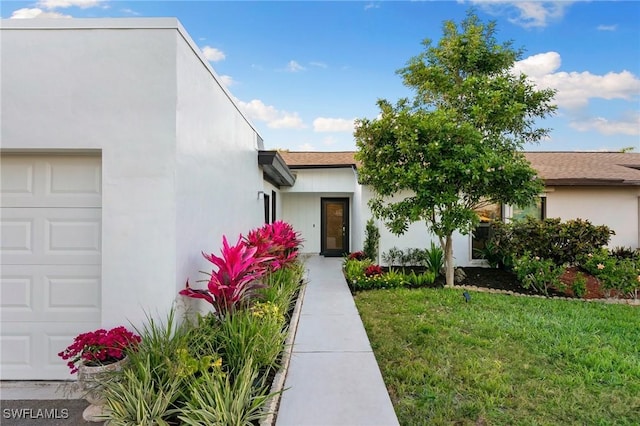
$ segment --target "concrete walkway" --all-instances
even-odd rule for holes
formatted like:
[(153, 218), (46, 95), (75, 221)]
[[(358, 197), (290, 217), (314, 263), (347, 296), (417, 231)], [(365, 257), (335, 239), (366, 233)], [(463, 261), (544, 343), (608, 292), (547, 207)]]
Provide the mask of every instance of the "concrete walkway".
[(308, 281), (288, 372), (276, 422), (276, 426), (337, 425), (388, 426), (399, 424), (358, 312), (341, 270), (342, 258), (326, 258), (312, 255), (307, 261)]

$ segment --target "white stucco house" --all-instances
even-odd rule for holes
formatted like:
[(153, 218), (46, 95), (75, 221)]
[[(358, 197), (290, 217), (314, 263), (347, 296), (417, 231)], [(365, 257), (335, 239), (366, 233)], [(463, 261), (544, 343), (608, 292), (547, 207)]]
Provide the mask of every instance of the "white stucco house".
[[(358, 183), (358, 169), (353, 152), (281, 152), (264, 150), (263, 141), (177, 19), (121, 19), (9, 20), (0, 22), (0, 56), (2, 76), (0, 83), (0, 250), (1, 380), (35, 380), (72, 379), (58, 353), (80, 332), (130, 323), (140, 325), (148, 314), (161, 316), (170, 308), (187, 278), (196, 279), (199, 271), (210, 268), (200, 251), (219, 251), (222, 234), (234, 241), (238, 235), (271, 220), (287, 220), (303, 235), (305, 252), (330, 256), (362, 249), (371, 189)], [(638, 247), (640, 238), (640, 154), (592, 153), (532, 153), (527, 155), (548, 185), (539, 205), (539, 213), (548, 217), (585, 218), (616, 230), (611, 244)], [(396, 238), (381, 225), (380, 253), (392, 248), (428, 247), (431, 237), (424, 225), (414, 224), (406, 235)], [(472, 237), (456, 235), (454, 241), (456, 263), (461, 266), (474, 265)], [(511, 208), (499, 206), (485, 215), (511, 217), (520, 213)]]
[(41, 19), (2, 21), (0, 33), (1, 69), (1, 277), (1, 379), (72, 379), (58, 354), (80, 332), (119, 325), (140, 324), (147, 314), (165, 313), (188, 278), (200, 278), (196, 272), (209, 267), (200, 250), (219, 251), (223, 233), (235, 242), (237, 236), (263, 223), (263, 168), (257, 163), (263, 140), (241, 111), (190, 37), (176, 19)]

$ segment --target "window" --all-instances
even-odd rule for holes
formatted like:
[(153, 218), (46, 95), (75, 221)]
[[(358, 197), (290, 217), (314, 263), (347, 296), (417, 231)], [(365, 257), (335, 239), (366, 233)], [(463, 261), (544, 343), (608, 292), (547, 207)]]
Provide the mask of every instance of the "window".
[(264, 194), (264, 199), (263, 197), (264, 205), (264, 217), (265, 223), (270, 223), (270, 205), (271, 207), (270, 200), (270, 196), (266, 194)]
[(503, 214), (502, 204), (484, 204), (476, 208), (475, 210), (479, 217), (480, 222), (472, 234), (472, 259), (482, 259), (482, 252), (484, 249), (487, 242), (491, 236), (491, 223), (497, 220), (502, 220)]
[(271, 197), (271, 219), (272, 223), (276, 221), (276, 192), (272, 190)]
[(511, 220), (519, 220), (523, 219), (527, 217), (531, 217), (536, 218), (541, 220), (546, 218), (546, 197), (538, 197), (532, 204), (524, 208), (513, 207)]

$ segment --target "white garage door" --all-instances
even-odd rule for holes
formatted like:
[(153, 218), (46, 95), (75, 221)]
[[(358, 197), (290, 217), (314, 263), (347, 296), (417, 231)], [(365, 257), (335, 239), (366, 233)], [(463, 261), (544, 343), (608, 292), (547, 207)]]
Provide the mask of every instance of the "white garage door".
[(101, 309), (101, 157), (84, 155), (20, 155), (3, 153), (0, 159), (1, 226), (0, 237), (1, 279), (0, 283), (1, 327), (1, 379), (6, 380), (48, 380), (73, 378), (65, 364), (56, 354), (70, 344), (77, 333), (99, 328)]

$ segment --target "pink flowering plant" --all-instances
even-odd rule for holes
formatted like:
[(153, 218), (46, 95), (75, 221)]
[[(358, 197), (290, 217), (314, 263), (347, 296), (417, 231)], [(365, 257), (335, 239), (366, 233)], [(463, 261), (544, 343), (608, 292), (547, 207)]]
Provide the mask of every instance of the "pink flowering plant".
[(264, 287), (260, 280), (267, 272), (266, 262), (271, 261), (274, 257), (267, 256), (265, 252), (257, 255), (258, 247), (248, 245), (240, 236), (235, 246), (230, 246), (225, 235), (223, 239), (223, 247), (221, 251), (221, 257), (211, 254), (203, 253), (203, 256), (218, 268), (210, 273), (202, 272), (210, 276), (207, 285), (207, 289), (192, 289), (187, 281), (185, 288), (178, 293), (188, 297), (203, 299), (212, 304), (218, 316), (222, 317), (228, 313), (232, 313), (251, 298), (257, 289)]
[(245, 239), (247, 246), (256, 248), (256, 257), (267, 257), (271, 258), (268, 262), (267, 269), (274, 271), (291, 264), (297, 259), (299, 247), (301, 246), (302, 240), (299, 233), (295, 231), (291, 225), (283, 221), (276, 221), (270, 224), (266, 224), (249, 232)]
[(70, 369), (72, 374), (76, 373), (80, 364), (92, 366), (109, 365), (125, 358), (127, 350), (135, 350), (142, 339), (122, 326), (121, 326), (109, 330), (101, 329), (77, 335), (72, 344), (58, 354), (62, 359), (68, 361), (67, 364)]

